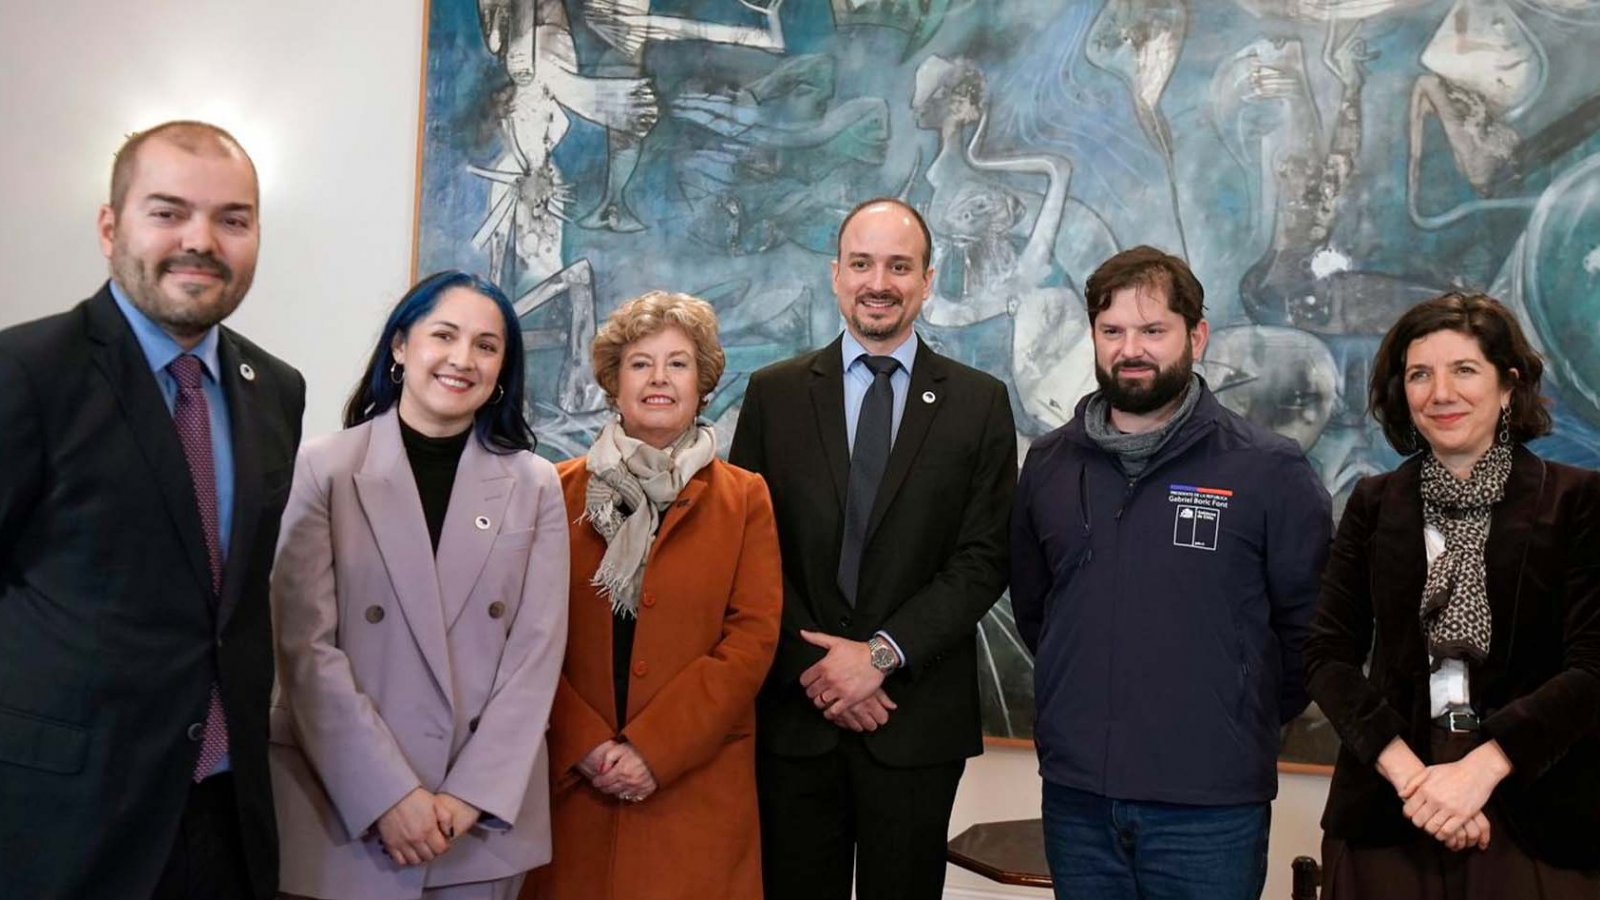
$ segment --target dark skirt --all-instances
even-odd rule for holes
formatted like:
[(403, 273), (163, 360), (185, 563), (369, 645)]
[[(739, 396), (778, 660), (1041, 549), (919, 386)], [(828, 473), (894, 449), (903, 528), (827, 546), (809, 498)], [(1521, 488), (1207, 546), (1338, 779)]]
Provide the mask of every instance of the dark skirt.
[[(1403, 845), (1378, 847), (1354, 846), (1339, 838), (1325, 836), (1322, 844), (1323, 900), (1600, 900), (1600, 872), (1558, 868), (1529, 856), (1516, 842), (1491, 806), (1486, 811), (1492, 834), (1487, 850), (1467, 849), (1456, 853), (1419, 830), (1416, 839)], [(1477, 734), (1454, 735), (1434, 729), (1433, 759), (1442, 763), (1459, 759), (1479, 743)]]

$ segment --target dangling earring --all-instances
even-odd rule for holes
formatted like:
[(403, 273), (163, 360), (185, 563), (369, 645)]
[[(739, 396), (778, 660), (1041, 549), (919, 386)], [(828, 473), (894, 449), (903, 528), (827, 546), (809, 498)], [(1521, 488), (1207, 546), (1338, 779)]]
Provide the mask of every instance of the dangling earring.
[(389, 377), (392, 383), (398, 385), (403, 382), (403, 377), (404, 368), (397, 362), (393, 362), (389, 370)]
[(1425, 446), (1425, 442), (1416, 426), (1413, 423), (1410, 427), (1410, 436), (1411, 452), (1414, 454), (1423, 450)]
[(1501, 413), (1499, 420), (1499, 428), (1497, 436), (1498, 442), (1503, 445), (1508, 445), (1512, 442), (1509, 427), (1509, 406), (1503, 407)]
[(503, 384), (497, 384), (495, 394), (489, 402), (492, 405), (497, 404), (504, 398), (505, 392)]

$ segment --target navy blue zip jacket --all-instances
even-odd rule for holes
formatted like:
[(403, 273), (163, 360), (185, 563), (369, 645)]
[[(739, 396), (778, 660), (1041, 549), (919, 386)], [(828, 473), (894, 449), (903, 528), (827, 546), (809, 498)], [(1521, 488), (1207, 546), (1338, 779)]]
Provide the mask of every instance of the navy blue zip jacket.
[(1301, 654), (1331, 539), (1331, 500), (1297, 445), (1223, 408), (1202, 381), (1198, 404), (1137, 479), (1128, 479), (1117, 460), (1089, 438), (1082, 423), (1088, 398), (1078, 404), (1074, 420), (1033, 443), (1023, 468), (1013, 511), (1011, 601), (1020, 634), (1035, 656), (1036, 740), (1044, 780), (1115, 799), (1209, 805), (1261, 802), (1275, 797), (1280, 727), (1308, 705)]

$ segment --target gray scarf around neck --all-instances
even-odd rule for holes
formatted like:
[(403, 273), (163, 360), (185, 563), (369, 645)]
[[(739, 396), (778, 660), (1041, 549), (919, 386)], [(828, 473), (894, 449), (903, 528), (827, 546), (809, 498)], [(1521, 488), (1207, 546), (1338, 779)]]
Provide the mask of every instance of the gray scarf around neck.
[(1105, 451), (1118, 457), (1123, 468), (1130, 478), (1137, 478), (1160, 449), (1191, 415), (1198, 402), (1201, 392), (1199, 377), (1193, 374), (1180, 404), (1168, 421), (1152, 431), (1136, 434), (1125, 434), (1115, 429), (1110, 422), (1110, 405), (1103, 392), (1097, 392), (1090, 397), (1084, 411), (1085, 427), (1088, 436)]
[(670, 449), (660, 450), (625, 434), (619, 419), (606, 424), (587, 455), (589, 479), (583, 516), (607, 542), (607, 549), (590, 582), (611, 605), (614, 616), (636, 617), (644, 570), (662, 515), (692, 477), (715, 458), (717, 444), (713, 428), (702, 423), (692, 426)]

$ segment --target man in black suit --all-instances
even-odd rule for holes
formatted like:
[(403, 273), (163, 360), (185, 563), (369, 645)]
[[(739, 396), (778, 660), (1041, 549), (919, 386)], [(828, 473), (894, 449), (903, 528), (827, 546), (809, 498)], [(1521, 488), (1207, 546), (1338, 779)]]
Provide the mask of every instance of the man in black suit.
[(832, 280), (847, 330), (828, 346), (759, 371), (750, 379), (729, 460), (764, 475), (774, 500), (783, 555), (785, 599), (780, 647), (758, 706), (758, 776), (767, 900), (842, 900), (849, 897), (854, 861), (857, 895), (864, 900), (935, 900), (943, 891), (946, 831), (964, 760), (982, 752), (976, 668), (976, 627), (1004, 588), (1008, 563), (1007, 525), (1016, 476), (1016, 440), (1009, 398), (999, 380), (931, 352), (912, 328), (931, 287), (930, 236), (919, 214), (897, 200), (875, 200), (856, 208), (842, 226)]
[(110, 202), (100, 210), (98, 231), (113, 277), (97, 294), (69, 311), (0, 331), (0, 659), (0, 895), (22, 898), (271, 898), (277, 882), (276, 836), (266, 752), (273, 660), (266, 583), (300, 433), (305, 384), (298, 372), (220, 324), (237, 306), (252, 282), (259, 244), (258, 187), (251, 159), (229, 134), (205, 123), (173, 121), (132, 137), (115, 157)]

